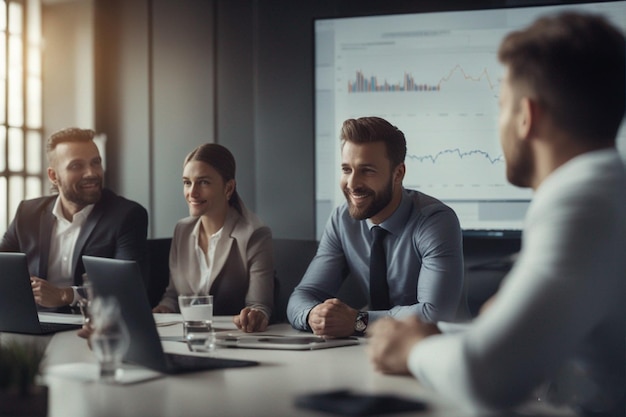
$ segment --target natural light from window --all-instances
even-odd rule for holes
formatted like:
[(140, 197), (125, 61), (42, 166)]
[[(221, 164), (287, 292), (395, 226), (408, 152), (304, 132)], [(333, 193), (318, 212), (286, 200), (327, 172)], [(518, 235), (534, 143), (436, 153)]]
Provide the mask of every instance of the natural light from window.
[(41, 0), (0, 0), (0, 236), (4, 233), (20, 202), (25, 199), (43, 195), (43, 174), (42, 99), (42, 75), (41, 48), (42, 44), (41, 21)]

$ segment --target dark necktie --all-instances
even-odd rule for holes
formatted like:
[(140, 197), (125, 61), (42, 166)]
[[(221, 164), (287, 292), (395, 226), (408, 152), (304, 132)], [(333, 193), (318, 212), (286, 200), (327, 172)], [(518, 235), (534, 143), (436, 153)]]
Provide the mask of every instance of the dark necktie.
[(387, 281), (387, 269), (386, 258), (383, 241), (388, 232), (380, 226), (374, 226), (371, 230), (373, 234), (373, 240), (371, 248), (370, 261), (370, 297), (372, 310), (386, 310), (390, 309), (389, 292)]

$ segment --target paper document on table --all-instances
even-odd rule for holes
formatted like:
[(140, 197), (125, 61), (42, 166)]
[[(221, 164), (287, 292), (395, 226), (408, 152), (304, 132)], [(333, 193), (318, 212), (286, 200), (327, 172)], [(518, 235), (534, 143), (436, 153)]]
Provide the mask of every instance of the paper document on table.
[(216, 331), (227, 330), (237, 330), (237, 328), (233, 321), (233, 316), (214, 316), (213, 319), (213, 326)]
[(43, 323), (53, 323), (68, 324), (72, 324), (83, 325), (83, 319), (82, 315), (70, 314), (63, 313), (43, 312), (38, 312), (39, 321)]
[[(65, 378), (87, 382), (105, 382), (100, 380), (99, 371), (99, 365), (95, 363), (69, 363), (65, 364), (54, 365), (47, 368), (44, 377), (58, 377)], [(132, 384), (150, 380), (161, 377), (165, 374), (163, 374), (147, 368), (125, 364), (118, 371), (115, 382), (109, 382), (115, 384)]]
[[(157, 327), (161, 327), (179, 324), (183, 323), (182, 315), (179, 313), (154, 313), (153, 316)], [(229, 330), (238, 330), (234, 323), (232, 316), (213, 316), (213, 326), (216, 331)]]
[(153, 313), (153, 315), (155, 322), (158, 327), (173, 325), (182, 323), (182, 318), (181, 314), (175, 313)]

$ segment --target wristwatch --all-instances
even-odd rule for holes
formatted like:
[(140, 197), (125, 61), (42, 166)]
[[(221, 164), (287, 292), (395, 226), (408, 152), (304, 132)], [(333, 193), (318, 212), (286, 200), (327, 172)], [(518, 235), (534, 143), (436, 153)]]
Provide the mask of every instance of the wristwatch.
[(356, 333), (360, 335), (364, 334), (368, 324), (368, 313), (359, 311), (356, 317), (354, 329)]

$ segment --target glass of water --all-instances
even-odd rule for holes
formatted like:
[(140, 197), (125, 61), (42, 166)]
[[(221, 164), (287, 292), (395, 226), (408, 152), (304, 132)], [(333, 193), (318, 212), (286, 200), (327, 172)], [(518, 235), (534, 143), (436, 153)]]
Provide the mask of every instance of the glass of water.
[(130, 345), (130, 336), (122, 316), (119, 305), (116, 299), (111, 297), (96, 297), (91, 304), (93, 332), (90, 337), (91, 345), (100, 365), (100, 379), (105, 382), (113, 383), (118, 381), (121, 376), (121, 364), (124, 356)]
[(190, 350), (196, 352), (205, 352), (215, 350), (215, 333), (212, 325), (213, 319), (213, 296), (209, 295), (179, 295), (178, 300), (181, 313), (183, 320), (183, 336)]
[(78, 297), (78, 301), (77, 303), (80, 309), (81, 313), (83, 317), (83, 323), (86, 327), (90, 325), (91, 316), (89, 311), (90, 305), (93, 299), (93, 289), (91, 284), (86, 273), (82, 275), (83, 280), (83, 284), (77, 288)]

